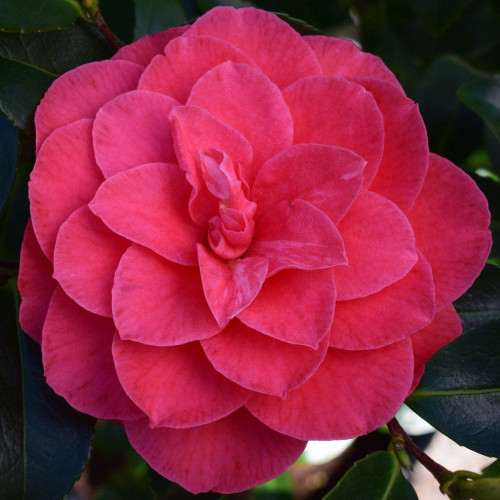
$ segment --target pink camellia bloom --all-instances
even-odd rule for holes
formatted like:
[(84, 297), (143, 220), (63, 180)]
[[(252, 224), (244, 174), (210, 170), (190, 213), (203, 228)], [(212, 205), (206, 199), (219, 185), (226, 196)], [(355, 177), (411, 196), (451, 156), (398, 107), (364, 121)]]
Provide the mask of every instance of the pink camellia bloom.
[(29, 185), (31, 215), (22, 250), (20, 279), (22, 328), (41, 344), (47, 383), (76, 409), (99, 418), (121, 420), (132, 445), (156, 471), (191, 491), (239, 492), (275, 477), (298, 458), (308, 440), (344, 439), (366, 434), (391, 419), (420, 379), (429, 356), (461, 333), (460, 321), (451, 303), (471, 285), (485, 263), (491, 243), (487, 202), (471, 178), (447, 160), (429, 153), (426, 132), (419, 110), (379, 58), (361, 51), (350, 41), (320, 36), (301, 36), (279, 18), (262, 10), (218, 7), (190, 25), (147, 36), (120, 50), (111, 60), (82, 65), (55, 80), (36, 111), (37, 160)]

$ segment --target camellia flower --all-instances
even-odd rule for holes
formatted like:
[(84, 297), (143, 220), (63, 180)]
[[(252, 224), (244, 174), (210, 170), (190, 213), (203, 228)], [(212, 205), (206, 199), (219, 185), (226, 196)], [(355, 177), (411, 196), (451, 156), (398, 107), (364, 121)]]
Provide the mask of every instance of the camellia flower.
[(48, 384), (77, 409), (99, 418), (121, 420), (132, 445), (156, 471), (191, 491), (238, 492), (275, 477), (298, 458), (308, 440), (345, 439), (365, 434), (390, 420), (421, 377), (426, 359), (462, 332), (452, 304), (473, 282), (485, 263), (491, 243), (487, 202), (471, 178), (448, 161), (429, 153), (425, 127), (417, 108), (382, 61), (344, 40), (319, 36), (301, 36), (276, 16), (260, 10), (219, 7), (199, 18), (194, 24), (145, 37), (119, 51), (111, 60), (84, 64), (55, 80), (36, 111), (37, 160), (28, 186), (32, 212), (21, 253), (21, 327), (42, 345), (43, 362)]

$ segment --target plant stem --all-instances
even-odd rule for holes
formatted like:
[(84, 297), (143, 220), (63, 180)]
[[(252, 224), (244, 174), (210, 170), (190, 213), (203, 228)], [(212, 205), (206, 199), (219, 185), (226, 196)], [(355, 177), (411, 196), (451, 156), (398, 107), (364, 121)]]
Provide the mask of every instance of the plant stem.
[(117, 50), (121, 48), (121, 44), (105, 22), (100, 12), (101, 11), (97, 11), (95, 15), (94, 19), (96, 26), (101, 32), (111, 45)]
[(412, 455), (440, 482), (440, 479), (446, 474), (451, 472), (436, 462), (432, 459), (414, 443), (395, 418), (394, 418), (387, 424), (391, 434), (404, 440), (406, 450)]

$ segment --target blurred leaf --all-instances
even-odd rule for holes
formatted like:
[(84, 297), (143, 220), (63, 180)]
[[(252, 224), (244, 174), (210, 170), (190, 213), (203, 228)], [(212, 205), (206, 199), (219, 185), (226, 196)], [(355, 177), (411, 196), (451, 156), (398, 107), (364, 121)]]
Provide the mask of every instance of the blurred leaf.
[(482, 118), (488, 125), (496, 136), (500, 141), (500, 75), (494, 75), (492, 76), (467, 83), (460, 87), (457, 94), (460, 100)]
[(15, 166), (17, 158), (17, 151), (18, 147), (17, 136), (17, 131), (9, 121), (0, 113), (0, 213), (9, 195), (10, 190), (15, 174)]
[(500, 318), (500, 267), (491, 264), (487, 264), (471, 288), (453, 304), (461, 318), (464, 329), (464, 331), (479, 324), (494, 318)]
[(168, 28), (181, 25), (186, 23), (188, 19), (184, 10), (178, 0), (136, 0), (135, 7), (135, 13), (136, 23), (134, 33), (134, 39), (137, 39), (145, 35), (165, 30)]
[(468, 330), (460, 337), (440, 350), (426, 363), (425, 372), (418, 387), (406, 402), (409, 407), (437, 429), (461, 445), (483, 454), (497, 457), (500, 453), (500, 421), (498, 417), (498, 406), (500, 402), (500, 344), (498, 340), (500, 333), (500, 319), (493, 319)]
[(455, 21), (474, 0), (420, 0), (417, 2), (412, 2), (412, 5), (419, 17), (428, 28), (431, 31), (437, 34), (443, 31)]
[(482, 472), (482, 476), (485, 477), (500, 477), (500, 459), (497, 459), (489, 466), (485, 468)]
[(0, 0), (0, 30), (14, 32), (47, 31), (67, 26), (73, 23), (79, 16), (83, 16), (82, 8), (77, 0), (47, 0), (43, 1), (37, 0)]
[(99, 8), (103, 17), (111, 30), (118, 38), (126, 44), (130, 43), (134, 40), (133, 35), (135, 23), (135, 4), (134, 0), (99, 0)]
[(295, 30), (302, 35), (320, 35), (324, 34), (322, 31), (309, 24), (303, 20), (292, 17), (287, 14), (283, 13), (275, 13), (276, 15), (291, 26)]
[(110, 57), (113, 52), (104, 38), (96, 28), (82, 21), (61, 30), (38, 34), (12, 34), (0, 33), (0, 108), (17, 127), (24, 129), (29, 129), (35, 109), (48, 87), (57, 76), (75, 67), (85, 63)]
[(259, 500), (291, 500), (293, 497), (293, 489), (294, 485), (290, 476), (286, 471), (278, 477), (258, 486), (254, 487), (252, 490), (252, 498)]
[(30, 338), (19, 331), (17, 316), (18, 305), (16, 283), (14, 278), (0, 289), (0, 315), (2, 322), (0, 341), (0, 429), (0, 489), (3, 498), (49, 500), (62, 497), (80, 475), (88, 459), (92, 440), (94, 419), (73, 409), (46, 384), (41, 359), (40, 347)]
[(378, 451), (355, 463), (332, 490), (323, 498), (326, 500), (419, 500), (412, 486), (403, 476), (399, 462), (393, 454), (383, 451)]

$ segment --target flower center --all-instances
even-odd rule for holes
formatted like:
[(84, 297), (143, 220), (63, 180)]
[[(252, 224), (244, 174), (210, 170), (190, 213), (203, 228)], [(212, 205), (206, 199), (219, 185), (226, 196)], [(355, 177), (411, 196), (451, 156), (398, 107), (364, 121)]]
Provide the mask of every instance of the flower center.
[(248, 248), (252, 239), (255, 225), (253, 219), (256, 209), (256, 204), (247, 199), (248, 188), (244, 182), (238, 179), (232, 160), (224, 153), (218, 150), (211, 149), (201, 153), (201, 168), (208, 191), (219, 200), (219, 207), (218, 214), (210, 218), (208, 222), (209, 226), (208, 239), (211, 248), (216, 254), (225, 259), (234, 259), (240, 257)]

